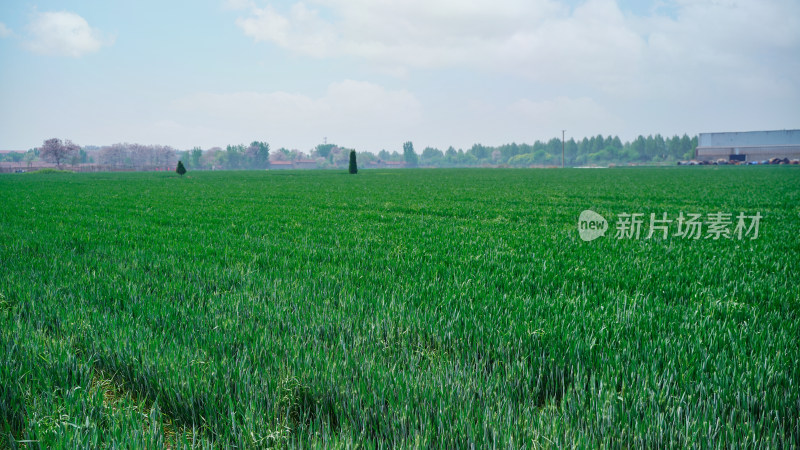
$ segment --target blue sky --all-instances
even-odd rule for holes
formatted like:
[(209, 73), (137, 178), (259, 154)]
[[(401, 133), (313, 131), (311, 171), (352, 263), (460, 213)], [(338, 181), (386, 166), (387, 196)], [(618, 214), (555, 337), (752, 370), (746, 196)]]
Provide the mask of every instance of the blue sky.
[(308, 150), (327, 137), (329, 142), (362, 150), (400, 150), (404, 141), (412, 140), (419, 151), (426, 146), (468, 148), (474, 143), (489, 145), (550, 139), (561, 136), (619, 135), (624, 141), (642, 135), (800, 128), (800, 3), (795, 0), (597, 0), (577, 1), (531, 0), (204, 0), (182, 1), (11, 0), (0, 3), (0, 149), (28, 149), (54, 136), (84, 145), (105, 145), (121, 142), (170, 145), (180, 149), (217, 146), (263, 140), (274, 146)]

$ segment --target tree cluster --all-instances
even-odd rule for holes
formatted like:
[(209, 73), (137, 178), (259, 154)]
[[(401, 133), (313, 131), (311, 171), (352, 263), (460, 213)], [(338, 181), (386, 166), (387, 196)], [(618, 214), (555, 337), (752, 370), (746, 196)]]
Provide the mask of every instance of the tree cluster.
[[(444, 151), (431, 147), (424, 148), (420, 154), (416, 152), (411, 141), (403, 143), (402, 152), (382, 150), (376, 154), (369, 152), (356, 152), (357, 158), (364, 168), (375, 162), (402, 162), (408, 167), (508, 166), (512, 167), (557, 166), (561, 164), (562, 147), (566, 166), (669, 162), (692, 159), (698, 143), (697, 138), (686, 135), (667, 138), (657, 135), (641, 136), (630, 142), (623, 142), (619, 137), (598, 135), (580, 140), (570, 139), (563, 143), (558, 138), (526, 144), (512, 143), (494, 147), (477, 144), (466, 150), (450, 147)], [(302, 164), (305, 168), (348, 168), (351, 155), (355, 150), (328, 143), (318, 145), (307, 152), (282, 148), (272, 151), (267, 142), (254, 141), (249, 144), (229, 145), (224, 149), (215, 147), (206, 150), (196, 147), (187, 151), (178, 151), (169, 146), (120, 143), (102, 147), (88, 146), (82, 148), (70, 141), (54, 138), (44, 141), (43, 146), (23, 152), (14, 152), (0, 155), (0, 161), (31, 163), (39, 159), (52, 162), (59, 166), (92, 163), (124, 170), (153, 170), (174, 167), (179, 158), (187, 169), (199, 170), (259, 170), (270, 168), (270, 161), (285, 161)]]
[(224, 150), (218, 147), (214, 147), (207, 150), (196, 147), (179, 155), (186, 161), (186, 166), (193, 169), (218, 170), (259, 170), (268, 168), (270, 160), (270, 145), (266, 142), (254, 141), (247, 145), (242, 144), (234, 145), (228, 145)]
[[(356, 150), (348, 148), (342, 147), (335, 144), (320, 144), (308, 152), (304, 152), (296, 149), (291, 150), (284, 148), (280, 148), (270, 154), (271, 161), (279, 161), (299, 163), (300, 162), (304, 163), (306, 167), (312, 166), (314, 168), (324, 169), (343, 168), (349, 168), (350, 154)], [(358, 160), (362, 165), (378, 159), (375, 154), (368, 152), (356, 152)]]
[(102, 165), (123, 169), (142, 170), (147, 170), (157, 168), (168, 168), (174, 166), (177, 159), (176, 154), (176, 150), (168, 146), (120, 143), (109, 146), (102, 147), (99, 151), (97, 157), (97, 162)]
[[(618, 136), (605, 137), (600, 135), (578, 141), (571, 139), (562, 143), (561, 139), (554, 138), (546, 142), (537, 141), (532, 144), (519, 144), (513, 143), (495, 147), (474, 144), (469, 150), (455, 150), (452, 146), (443, 152), (439, 149), (428, 147), (424, 149), (419, 161), (420, 165), (431, 167), (444, 167), (490, 165), (503, 165), (523, 167), (535, 165), (560, 165), (563, 151), (566, 166), (618, 163), (647, 163), (671, 161), (693, 158), (697, 142), (697, 137), (691, 138), (687, 135), (665, 138), (659, 134), (647, 137), (639, 136), (634, 141), (623, 143)], [(387, 152), (384, 156), (388, 158), (397, 158)]]

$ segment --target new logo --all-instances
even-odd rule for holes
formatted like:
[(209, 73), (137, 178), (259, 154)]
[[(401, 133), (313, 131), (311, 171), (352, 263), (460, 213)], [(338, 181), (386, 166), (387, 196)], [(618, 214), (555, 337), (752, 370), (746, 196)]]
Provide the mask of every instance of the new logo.
[(601, 236), (604, 236), (608, 228), (608, 223), (603, 216), (591, 210), (585, 210), (580, 213), (578, 224), (578, 229), (580, 237), (583, 241), (589, 242)]

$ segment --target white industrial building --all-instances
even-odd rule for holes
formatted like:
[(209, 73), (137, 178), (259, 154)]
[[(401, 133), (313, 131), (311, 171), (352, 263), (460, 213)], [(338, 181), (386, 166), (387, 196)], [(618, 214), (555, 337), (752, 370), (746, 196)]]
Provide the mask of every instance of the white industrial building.
[(712, 161), (720, 159), (739, 161), (759, 161), (770, 160), (774, 158), (785, 159), (800, 159), (800, 130), (777, 130), (775, 131), (729, 132), (707, 133), (700, 133), (698, 139), (698, 146), (695, 154), (697, 160)]

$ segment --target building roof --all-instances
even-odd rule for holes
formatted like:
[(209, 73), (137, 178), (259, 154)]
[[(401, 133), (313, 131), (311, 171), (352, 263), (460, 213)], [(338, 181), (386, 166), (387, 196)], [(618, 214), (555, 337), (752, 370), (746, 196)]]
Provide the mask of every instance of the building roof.
[(800, 145), (800, 130), (772, 130), (768, 131), (728, 132), (700, 133), (698, 137), (698, 147), (755, 147), (778, 146), (795, 146)]
[(745, 161), (761, 161), (775, 158), (784, 159), (794, 159), (800, 157), (800, 130), (777, 130), (775, 131), (729, 132), (719, 133), (701, 133), (698, 138), (698, 145), (696, 149), (696, 158), (701, 160), (734, 159)]

